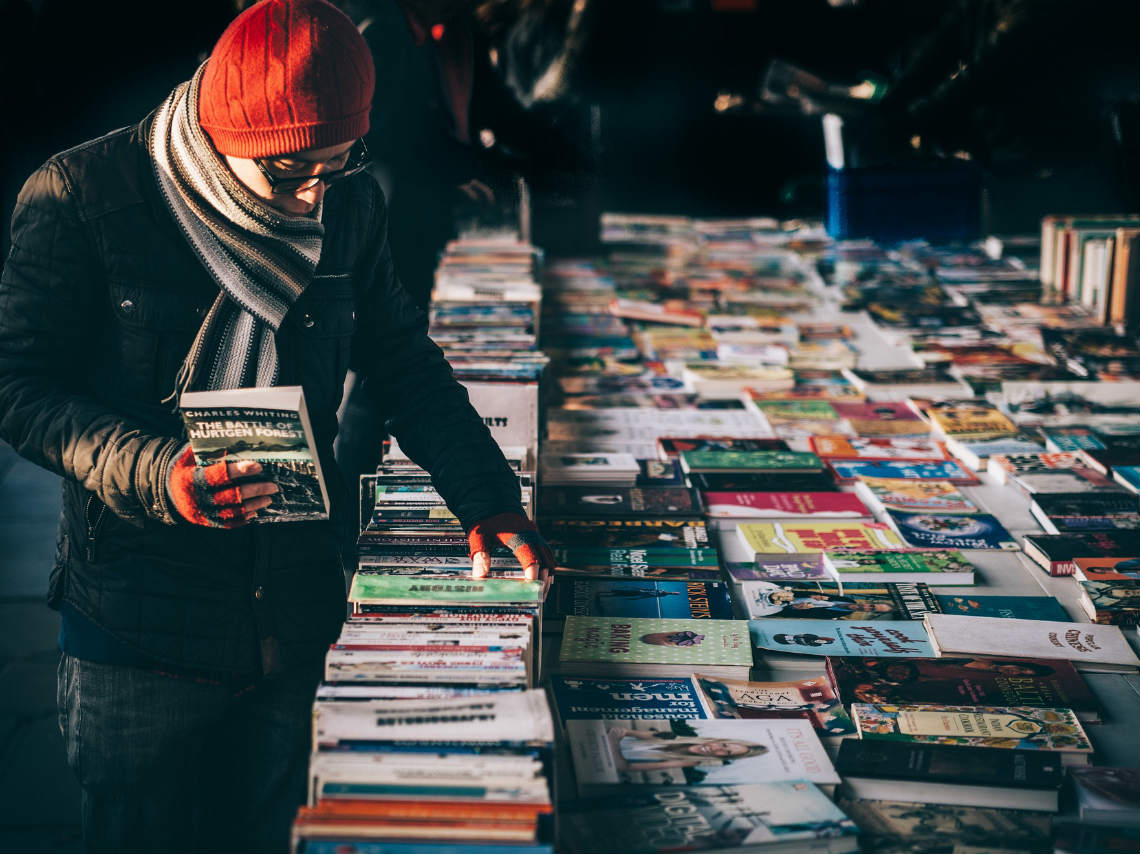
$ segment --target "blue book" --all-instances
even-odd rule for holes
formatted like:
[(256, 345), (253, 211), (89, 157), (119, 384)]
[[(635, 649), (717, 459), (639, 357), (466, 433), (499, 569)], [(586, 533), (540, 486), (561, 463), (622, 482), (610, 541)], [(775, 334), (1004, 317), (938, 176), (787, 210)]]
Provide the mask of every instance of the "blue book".
[(847, 622), (824, 619), (768, 619), (749, 620), (750, 633), (754, 647), (773, 652), (822, 656), (890, 657), (932, 657), (936, 655), (930, 643), (922, 621), (897, 621)]
[(935, 595), (942, 612), (948, 614), (964, 614), (976, 616), (1058, 621), (1071, 621), (1071, 617), (1061, 604), (1052, 596), (990, 596), (956, 595)]
[(1018, 550), (1019, 545), (994, 516), (987, 514), (949, 514), (917, 513), (889, 510), (888, 514), (891, 523), (908, 545), (916, 548), (961, 550), (967, 549)]
[(959, 463), (951, 460), (922, 462), (889, 461), (829, 460), (828, 464), (840, 480), (849, 481), (861, 478), (878, 478), (920, 480), (940, 480), (971, 484), (977, 483), (977, 478)]
[(551, 677), (551, 686), (558, 714), (562, 722), (577, 719), (704, 719), (709, 717), (699, 700), (698, 689), (691, 678), (675, 679), (619, 679), (560, 677)]
[(556, 578), (546, 605), (545, 615), (547, 627), (554, 629), (569, 615), (593, 617), (715, 619), (734, 619), (728, 585), (718, 581), (664, 581), (642, 578), (611, 579), (573, 578)]

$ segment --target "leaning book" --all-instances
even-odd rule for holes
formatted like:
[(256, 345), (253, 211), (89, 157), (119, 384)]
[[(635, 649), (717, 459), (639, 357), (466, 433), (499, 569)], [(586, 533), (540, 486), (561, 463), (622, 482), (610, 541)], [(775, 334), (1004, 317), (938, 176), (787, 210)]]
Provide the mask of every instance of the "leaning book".
[(192, 392), (183, 393), (180, 408), (190, 444), (199, 465), (207, 465), (223, 460), (254, 460), (262, 465), (263, 476), (270, 476), (280, 491), (272, 496), (272, 503), (252, 520), (257, 523), (328, 519), (330, 502), (302, 389), (299, 385)]

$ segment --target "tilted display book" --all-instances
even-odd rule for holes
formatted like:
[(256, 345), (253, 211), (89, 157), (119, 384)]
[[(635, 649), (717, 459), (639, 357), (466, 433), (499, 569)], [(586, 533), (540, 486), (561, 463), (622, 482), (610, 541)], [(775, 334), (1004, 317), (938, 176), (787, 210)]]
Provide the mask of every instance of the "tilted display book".
[(301, 386), (283, 386), (191, 392), (182, 393), (179, 406), (190, 444), (198, 464), (204, 466), (223, 460), (254, 460), (262, 465), (262, 473), (255, 478), (272, 480), (278, 487), (270, 505), (259, 512), (251, 522), (262, 523), (328, 519), (330, 503)]

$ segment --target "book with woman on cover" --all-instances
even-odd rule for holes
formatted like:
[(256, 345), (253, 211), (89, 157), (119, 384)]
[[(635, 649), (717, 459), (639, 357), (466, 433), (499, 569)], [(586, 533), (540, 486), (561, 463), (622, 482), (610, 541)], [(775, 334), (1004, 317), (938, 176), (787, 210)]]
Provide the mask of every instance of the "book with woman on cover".
[(328, 519), (330, 503), (301, 386), (283, 386), (189, 392), (182, 394), (179, 405), (189, 442), (199, 465), (208, 465), (223, 460), (255, 460), (263, 467), (259, 478), (271, 479), (278, 487), (270, 505), (262, 510), (251, 522), (260, 523)]

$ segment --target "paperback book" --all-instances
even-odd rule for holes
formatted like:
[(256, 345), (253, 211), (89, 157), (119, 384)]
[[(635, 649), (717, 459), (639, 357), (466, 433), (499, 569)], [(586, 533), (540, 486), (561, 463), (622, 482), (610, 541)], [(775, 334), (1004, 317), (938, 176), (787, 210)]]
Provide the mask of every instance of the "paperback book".
[(301, 386), (283, 386), (191, 392), (182, 393), (178, 407), (198, 466), (207, 466), (222, 460), (254, 460), (262, 466), (261, 478), (274, 481), (278, 488), (270, 505), (259, 512), (251, 522), (262, 523), (328, 519), (330, 502)]
[(758, 473), (807, 474), (822, 471), (823, 463), (816, 455), (809, 452), (787, 451), (683, 451), (679, 456), (682, 469), (685, 473), (702, 472), (727, 473)]
[(975, 580), (975, 567), (961, 552), (950, 550), (905, 550), (883, 551), (838, 550), (825, 553), (825, 562), (841, 582), (907, 582), (941, 586), (973, 585)]
[(906, 545), (889, 526), (881, 523), (854, 521), (850, 522), (805, 522), (743, 523), (738, 526), (738, 535), (742, 543), (757, 556), (777, 556), (793, 554), (809, 554), (843, 549), (864, 550), (899, 549)]
[(856, 496), (849, 493), (832, 492), (726, 492), (707, 491), (702, 494), (707, 515), (714, 518), (757, 519), (816, 519), (861, 518), (870, 516), (868, 509)]
[(949, 457), (942, 443), (924, 438), (903, 438), (899, 437), (875, 438), (832, 436), (813, 436), (809, 441), (813, 451), (821, 458), (832, 460), (869, 460), (920, 461), (943, 460)]
[(556, 578), (546, 604), (544, 628), (556, 630), (568, 616), (698, 619), (733, 619), (732, 606), (727, 586), (723, 582), (689, 581), (663, 581), (651, 579), (612, 579)]
[(888, 519), (909, 546), (924, 549), (991, 549), (1018, 550), (1018, 544), (994, 516), (987, 514), (953, 514), (911, 513), (903, 511), (888, 511)]
[(739, 588), (736, 599), (743, 607), (748, 618), (825, 619), (852, 621), (921, 620), (928, 611), (939, 611), (939, 604), (926, 585), (919, 583), (857, 583), (844, 585), (841, 590), (835, 584), (821, 585), (767, 582), (753, 582)]
[(693, 677), (704, 706), (709, 710), (714, 718), (765, 718), (777, 713), (800, 711), (806, 714), (819, 736), (842, 736), (854, 733), (854, 726), (826, 675), (819, 675), (791, 681), (775, 682), (756, 682), (715, 678), (697, 673)]
[(1140, 531), (1120, 530), (1108, 530), (1048, 535), (1027, 535), (1024, 540), (1024, 553), (1053, 576), (1072, 576), (1077, 568), (1076, 559), (1092, 558), (1101, 559), (1130, 557), (1140, 555)]
[(553, 676), (550, 683), (558, 715), (563, 723), (576, 719), (701, 719), (709, 717), (703, 704), (694, 677), (674, 679), (620, 679)]
[(805, 719), (737, 719), (669, 720), (652, 723), (632, 720), (569, 720), (566, 729), (580, 795), (617, 785), (666, 786), (742, 784), (757, 781), (811, 781), (817, 785), (832, 787), (840, 781), (810, 722)]
[(1038, 620), (1066, 621), (1071, 618), (1055, 597), (1047, 596), (973, 595), (940, 595), (935, 596), (941, 612), (951, 614), (962, 614), (978, 616)]
[(861, 478), (855, 487), (855, 493), (881, 520), (890, 511), (902, 511), (916, 513), (973, 514), (980, 509), (962, 493), (957, 486), (948, 481)]
[(820, 656), (913, 657), (932, 657), (936, 655), (927, 637), (927, 632), (920, 621), (846, 622), (812, 619), (803, 620), (761, 619), (747, 622), (754, 646), (763, 650), (786, 654), (793, 653)]
[(828, 460), (828, 467), (837, 479), (844, 482), (852, 482), (864, 478), (948, 481), (957, 484), (976, 484), (979, 480), (958, 462), (951, 460), (940, 460), (924, 462), (908, 461)]

